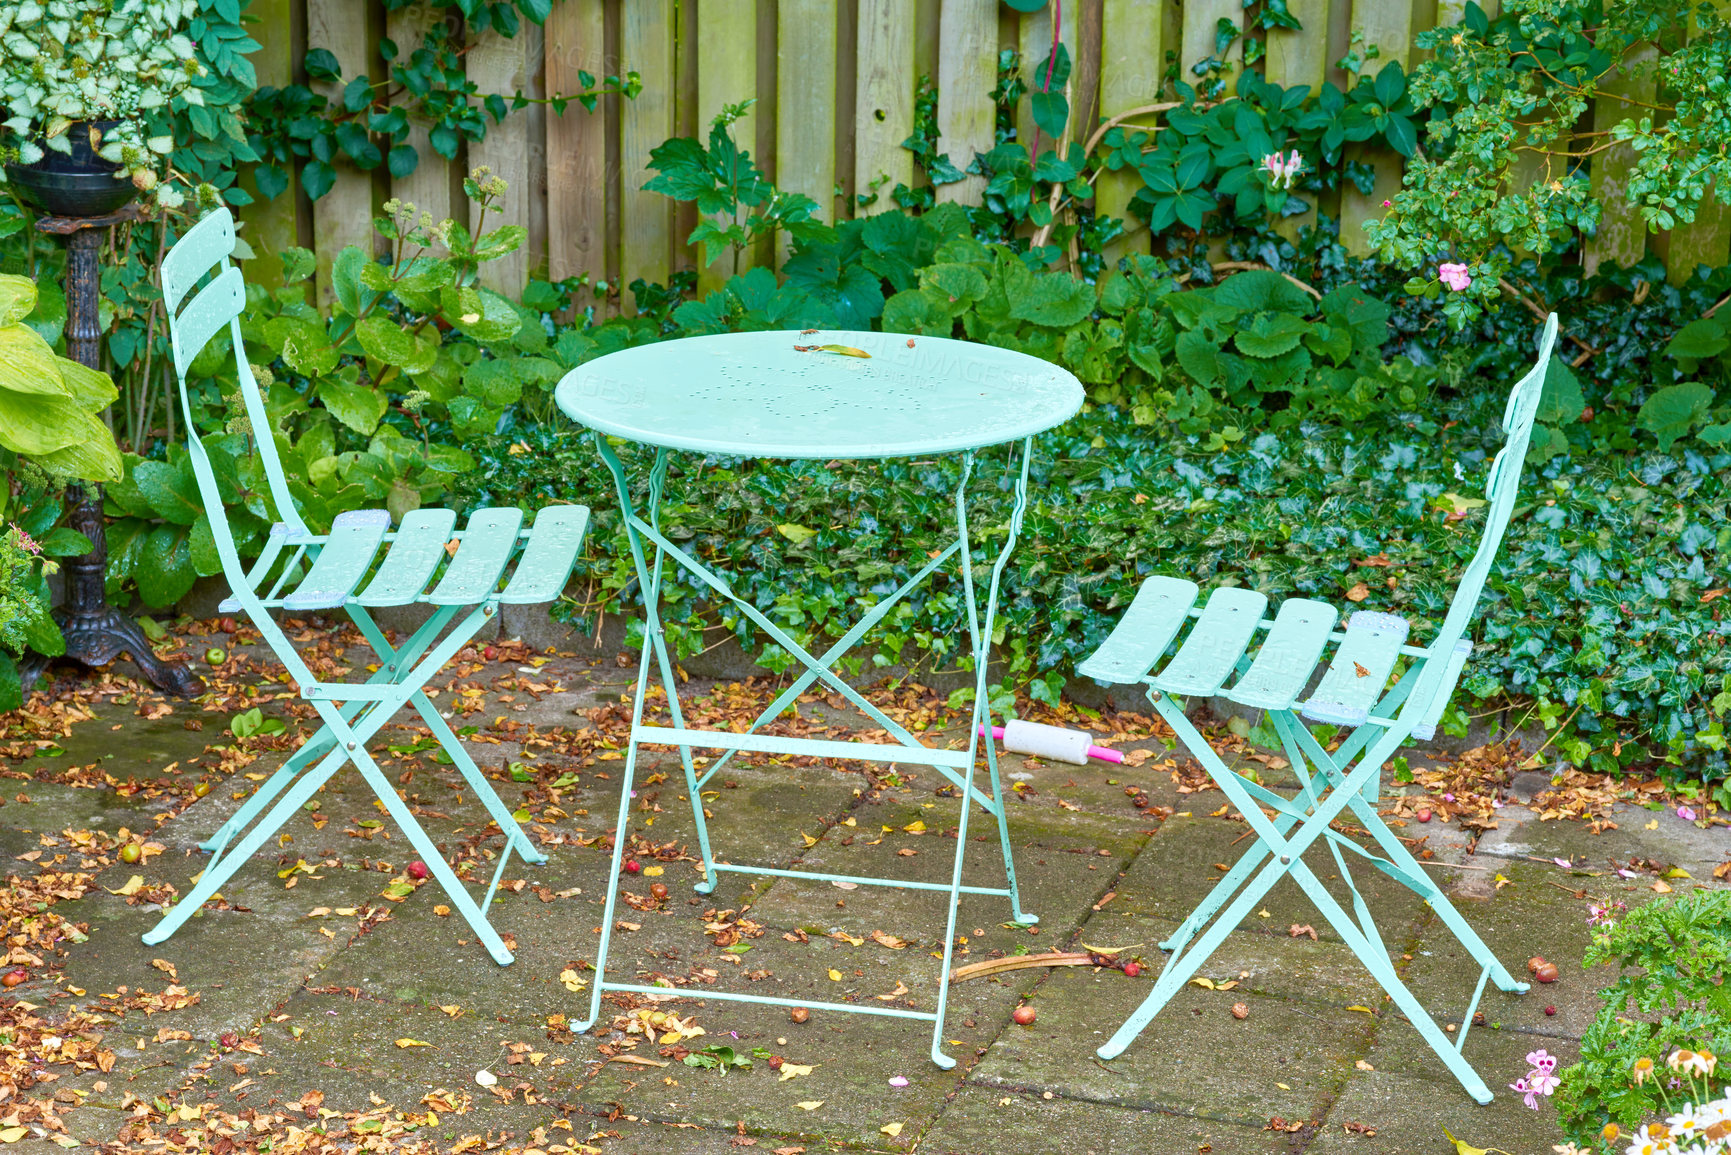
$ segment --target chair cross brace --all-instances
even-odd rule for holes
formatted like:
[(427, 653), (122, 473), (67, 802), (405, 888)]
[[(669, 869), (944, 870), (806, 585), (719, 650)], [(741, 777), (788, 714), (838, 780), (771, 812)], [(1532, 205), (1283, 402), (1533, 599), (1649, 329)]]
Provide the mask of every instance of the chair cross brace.
[[(324, 724), (200, 847), (213, 853), (194, 887), (143, 938), (148, 945), (164, 941), (209, 900), (344, 764), (352, 762), (486, 948), (499, 963), (508, 965), (514, 957), (484, 917), (513, 848), (529, 863), (546, 862), (545, 854), (535, 848), (421, 688), (497, 611), (491, 603), (478, 607), (434, 645), (434, 640), (457, 613), (458, 607), (440, 607), (398, 649), (393, 647), (365, 609), (350, 604), (348, 612), (380, 658), (379, 668), (366, 683), (353, 686), (322, 684), (329, 698), (308, 696)], [(478, 906), (367, 751), (366, 744), (404, 704), (412, 702), (506, 837), (506, 845), (482, 902)], [(233, 845), (229, 844), (250, 826), (250, 830)]]
[[(1388, 996), (1476, 1100), (1490, 1102), (1491, 1092), (1460, 1054), (1466, 1030), (1450, 1040), (1400, 978), (1341, 852), (1346, 848), (1419, 894), (1483, 969), (1468, 1012), (1468, 1021), (1490, 979), (1506, 992), (1527, 990), (1500, 963), (1376, 812), (1374, 801), (1382, 764), (1407, 738), (1401, 727), (1362, 725), (1334, 756), (1328, 753), (1291, 710), (1269, 712), (1302, 789), (1289, 799), (1241, 776), (1225, 765), (1184, 713), (1182, 702), (1151, 688), (1148, 699), (1241, 813), (1257, 840), (1160, 948), (1172, 952), (1151, 994), (1098, 1052), (1102, 1059), (1116, 1058), (1283, 877), (1291, 877), (1386, 991)], [(1320, 838), (1328, 847), (1355, 908), (1349, 915), (1302, 858)], [(1348, 809), (1382, 852), (1375, 854), (1331, 826)], [(1380, 713), (1391, 713), (1415, 686), (1416, 665), (1378, 703)], [(1262, 809), (1265, 804), (1276, 813), (1271, 820)]]

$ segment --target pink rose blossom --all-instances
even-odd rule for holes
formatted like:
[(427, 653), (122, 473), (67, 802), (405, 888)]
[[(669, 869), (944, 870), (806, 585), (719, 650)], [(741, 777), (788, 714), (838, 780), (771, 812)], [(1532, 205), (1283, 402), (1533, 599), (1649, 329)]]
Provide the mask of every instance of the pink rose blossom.
[(1459, 263), (1448, 262), (1439, 265), (1439, 275), (1444, 284), (1452, 291), (1458, 292), (1467, 289), (1472, 282), (1467, 265)]

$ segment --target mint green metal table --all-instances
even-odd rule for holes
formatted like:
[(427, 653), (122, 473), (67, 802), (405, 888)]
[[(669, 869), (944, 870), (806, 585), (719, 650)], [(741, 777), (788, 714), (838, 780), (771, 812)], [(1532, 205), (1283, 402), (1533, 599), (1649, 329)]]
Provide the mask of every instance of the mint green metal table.
[[(800, 1000), (705, 990), (700, 997), (933, 1021), (931, 1059), (945, 1069), (956, 1064), (941, 1048), (959, 897), (963, 893), (1007, 896), (1015, 921), (1034, 923), (1019, 901), (995, 749), (985, 742), (989, 794), (973, 784), (980, 727), (990, 722), (986, 688), (987, 658), (1003, 569), (1012, 553), (1025, 511), (1033, 437), (1077, 413), (1084, 390), (1070, 373), (1033, 357), (985, 345), (928, 337), (825, 330), (726, 334), (664, 342), (609, 354), (568, 373), (555, 394), (562, 412), (594, 432), (597, 448), (612, 474), (645, 605), (644, 639), (589, 1014), (575, 1029), (583, 1032), (598, 1018), (603, 990), (666, 995), (666, 988), (608, 980), (606, 971), (638, 752), (643, 744), (678, 748), (705, 876), (695, 890), (711, 894), (722, 872), (939, 891), (949, 902), (935, 1010)], [(962, 469), (955, 492), (956, 540), (819, 656), (810, 652), (695, 557), (660, 532), (659, 510), (670, 451), (715, 455), (818, 460), (908, 458), (959, 453)], [(710, 845), (700, 791), (740, 751), (931, 766), (960, 789), (961, 804), (954, 861), (949, 884), (803, 871), (718, 860)], [(833, 672), (838, 660), (910, 593), (955, 559), (960, 571), (975, 666), (975, 702), (966, 750), (932, 750)], [(806, 668), (744, 733), (686, 728), (658, 609), (664, 566), (669, 559), (746, 616)], [(967, 488), (979, 449), (1019, 443), (1019, 466), (1009, 532), (992, 569), (982, 615), (968, 545)], [(818, 680), (845, 697), (893, 737), (887, 745), (787, 738), (757, 733)], [(971, 799), (995, 818), (1007, 878), (1004, 887), (962, 886)], [(652, 447), (646, 510), (639, 514), (614, 439)], [(671, 727), (644, 725), (643, 708), (652, 664), (666, 689)], [(694, 764), (693, 748), (726, 751), (704, 774)], [(820, 350), (829, 343), (869, 353), (863, 358)]]

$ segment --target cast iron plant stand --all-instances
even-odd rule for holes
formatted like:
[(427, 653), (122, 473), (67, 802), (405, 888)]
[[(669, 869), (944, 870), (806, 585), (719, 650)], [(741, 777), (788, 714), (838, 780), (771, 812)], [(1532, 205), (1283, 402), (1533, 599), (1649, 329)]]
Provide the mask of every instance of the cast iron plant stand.
[[(188, 697), (204, 692), (202, 681), (183, 663), (158, 659), (144, 633), (133, 621), (105, 602), (105, 576), (107, 556), (101, 485), (93, 483), (68, 485), (66, 496), (67, 524), (94, 543), (90, 552), (65, 562), (66, 602), (55, 614), (66, 642), (65, 658), (91, 669), (109, 664), (122, 652), (128, 653), (145, 677), (158, 688), (175, 696)], [(43, 233), (66, 237), (68, 249), (65, 288), (67, 310), (66, 341), (68, 357), (88, 367), (99, 370), (100, 245), (106, 231), (116, 224), (138, 219), (138, 206), (128, 205), (112, 213), (91, 217), (43, 216), (34, 226)], [(38, 675), (46, 663), (31, 672)]]

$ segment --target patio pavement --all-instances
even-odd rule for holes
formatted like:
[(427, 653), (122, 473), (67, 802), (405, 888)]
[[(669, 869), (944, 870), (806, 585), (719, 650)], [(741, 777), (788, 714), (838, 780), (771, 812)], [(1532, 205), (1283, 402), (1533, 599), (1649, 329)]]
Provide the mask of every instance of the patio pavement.
[[(1488, 1108), (1472, 1103), (1293, 885), (1284, 882), (1203, 969), (1222, 989), (1189, 986), (1120, 1059), (1103, 1064), (1092, 1051), (1140, 1001), (1153, 977), (1094, 967), (1024, 969), (953, 986), (947, 1036), (960, 1065), (945, 1073), (928, 1061), (925, 1023), (830, 1013), (795, 1024), (785, 1010), (702, 999), (705, 985), (817, 1000), (893, 998), (930, 1007), (944, 911), (934, 895), (726, 875), (716, 896), (694, 896), (685, 795), (672, 757), (640, 776), (633, 820), (670, 895), (655, 903), (646, 878), (627, 881), (645, 909), (621, 907), (613, 974), (669, 977), (687, 990), (661, 1005), (610, 995), (603, 1019), (640, 1007), (678, 1014), (743, 1056), (760, 1048), (786, 1060), (727, 1072), (683, 1065), (679, 1051), (616, 1031), (569, 1032), (589, 1001), (574, 991), (594, 958), (610, 831), (634, 671), (615, 660), (542, 655), (502, 642), (446, 679), (437, 703), (474, 730), (469, 747), (549, 855), (545, 866), (509, 866), (492, 918), (518, 953), (510, 969), (493, 964), (431, 882), (392, 902), (384, 893), (411, 857), (353, 770), (338, 774), (276, 844), (167, 944), (141, 945), (168, 885), (185, 891), (204, 860), (195, 848), (286, 751), (302, 722), (292, 701), (260, 701), (290, 732), (238, 742), (223, 729), (244, 704), (231, 692), (273, 669), (266, 654), (235, 646), (211, 703), (168, 703), (119, 681), (61, 736), (31, 739), (12, 727), (0, 835), (16, 915), (20, 887), (55, 871), (64, 895), (47, 909), (81, 931), (43, 950), (14, 917), (12, 947), (44, 958), (0, 1009), (78, 1031), (84, 1063), (55, 1062), (18, 1027), (7, 1046), (26, 1073), (6, 1110), (28, 1131), (7, 1152), (107, 1143), (140, 1150), (243, 1150), (269, 1136), (273, 1147), (638, 1152), (979, 1152), (1448, 1153), (1442, 1126), (1473, 1145), (1543, 1155), (1560, 1139), (1549, 1106), (1530, 1111), (1507, 1087), (1537, 1047), (1572, 1061), (1607, 974), (1583, 972), (1584, 894), (1650, 896), (1657, 875), (1620, 878), (1611, 869), (1636, 858), (1709, 881), (1725, 850), (1724, 832), (1625, 805), (1602, 834), (1510, 803), (1486, 832), (1436, 820), (1421, 830), (1463, 913), (1517, 973), (1535, 953), (1558, 962), (1562, 980), (1521, 997), (1489, 991), (1465, 1051), (1499, 1096)], [(1185, 757), (1153, 737), (1119, 742), (1140, 765), (1072, 767), (1010, 757), (1012, 838), (1034, 929), (1012, 925), (1001, 899), (967, 898), (960, 909), (967, 961), (1054, 950), (1123, 946), (1159, 965), (1157, 943), (1240, 852), (1247, 829), (1215, 790), (1183, 792)], [(764, 760), (730, 769), (708, 805), (714, 844), (735, 861), (947, 879), (956, 803), (933, 773)], [(1458, 1022), (1478, 974), (1428, 908), (1381, 876), (1361, 882), (1411, 986), (1443, 1022)], [(474, 800), (401, 718), (386, 767), (439, 843), (485, 883), (501, 841)], [(685, 688), (713, 718), (737, 717), (767, 689), (692, 680)], [(955, 737), (935, 696), (905, 687), (886, 700), (935, 738)], [(834, 701), (808, 695), (790, 726), (841, 729), (859, 721)], [(162, 847), (135, 864), (119, 861), (115, 837), (123, 827)], [(971, 849), (967, 882), (997, 884), (996, 846)], [(746, 951), (722, 949), (712, 928), (737, 917)], [(1146, 734), (1150, 721), (1115, 715), (1110, 724)], [(1038, 1010), (1031, 1027), (1010, 1020), (1022, 1001)], [(327, 644), (321, 661), (360, 661)], [(1320, 876), (1331, 882), (1332, 859), (1313, 854)]]

